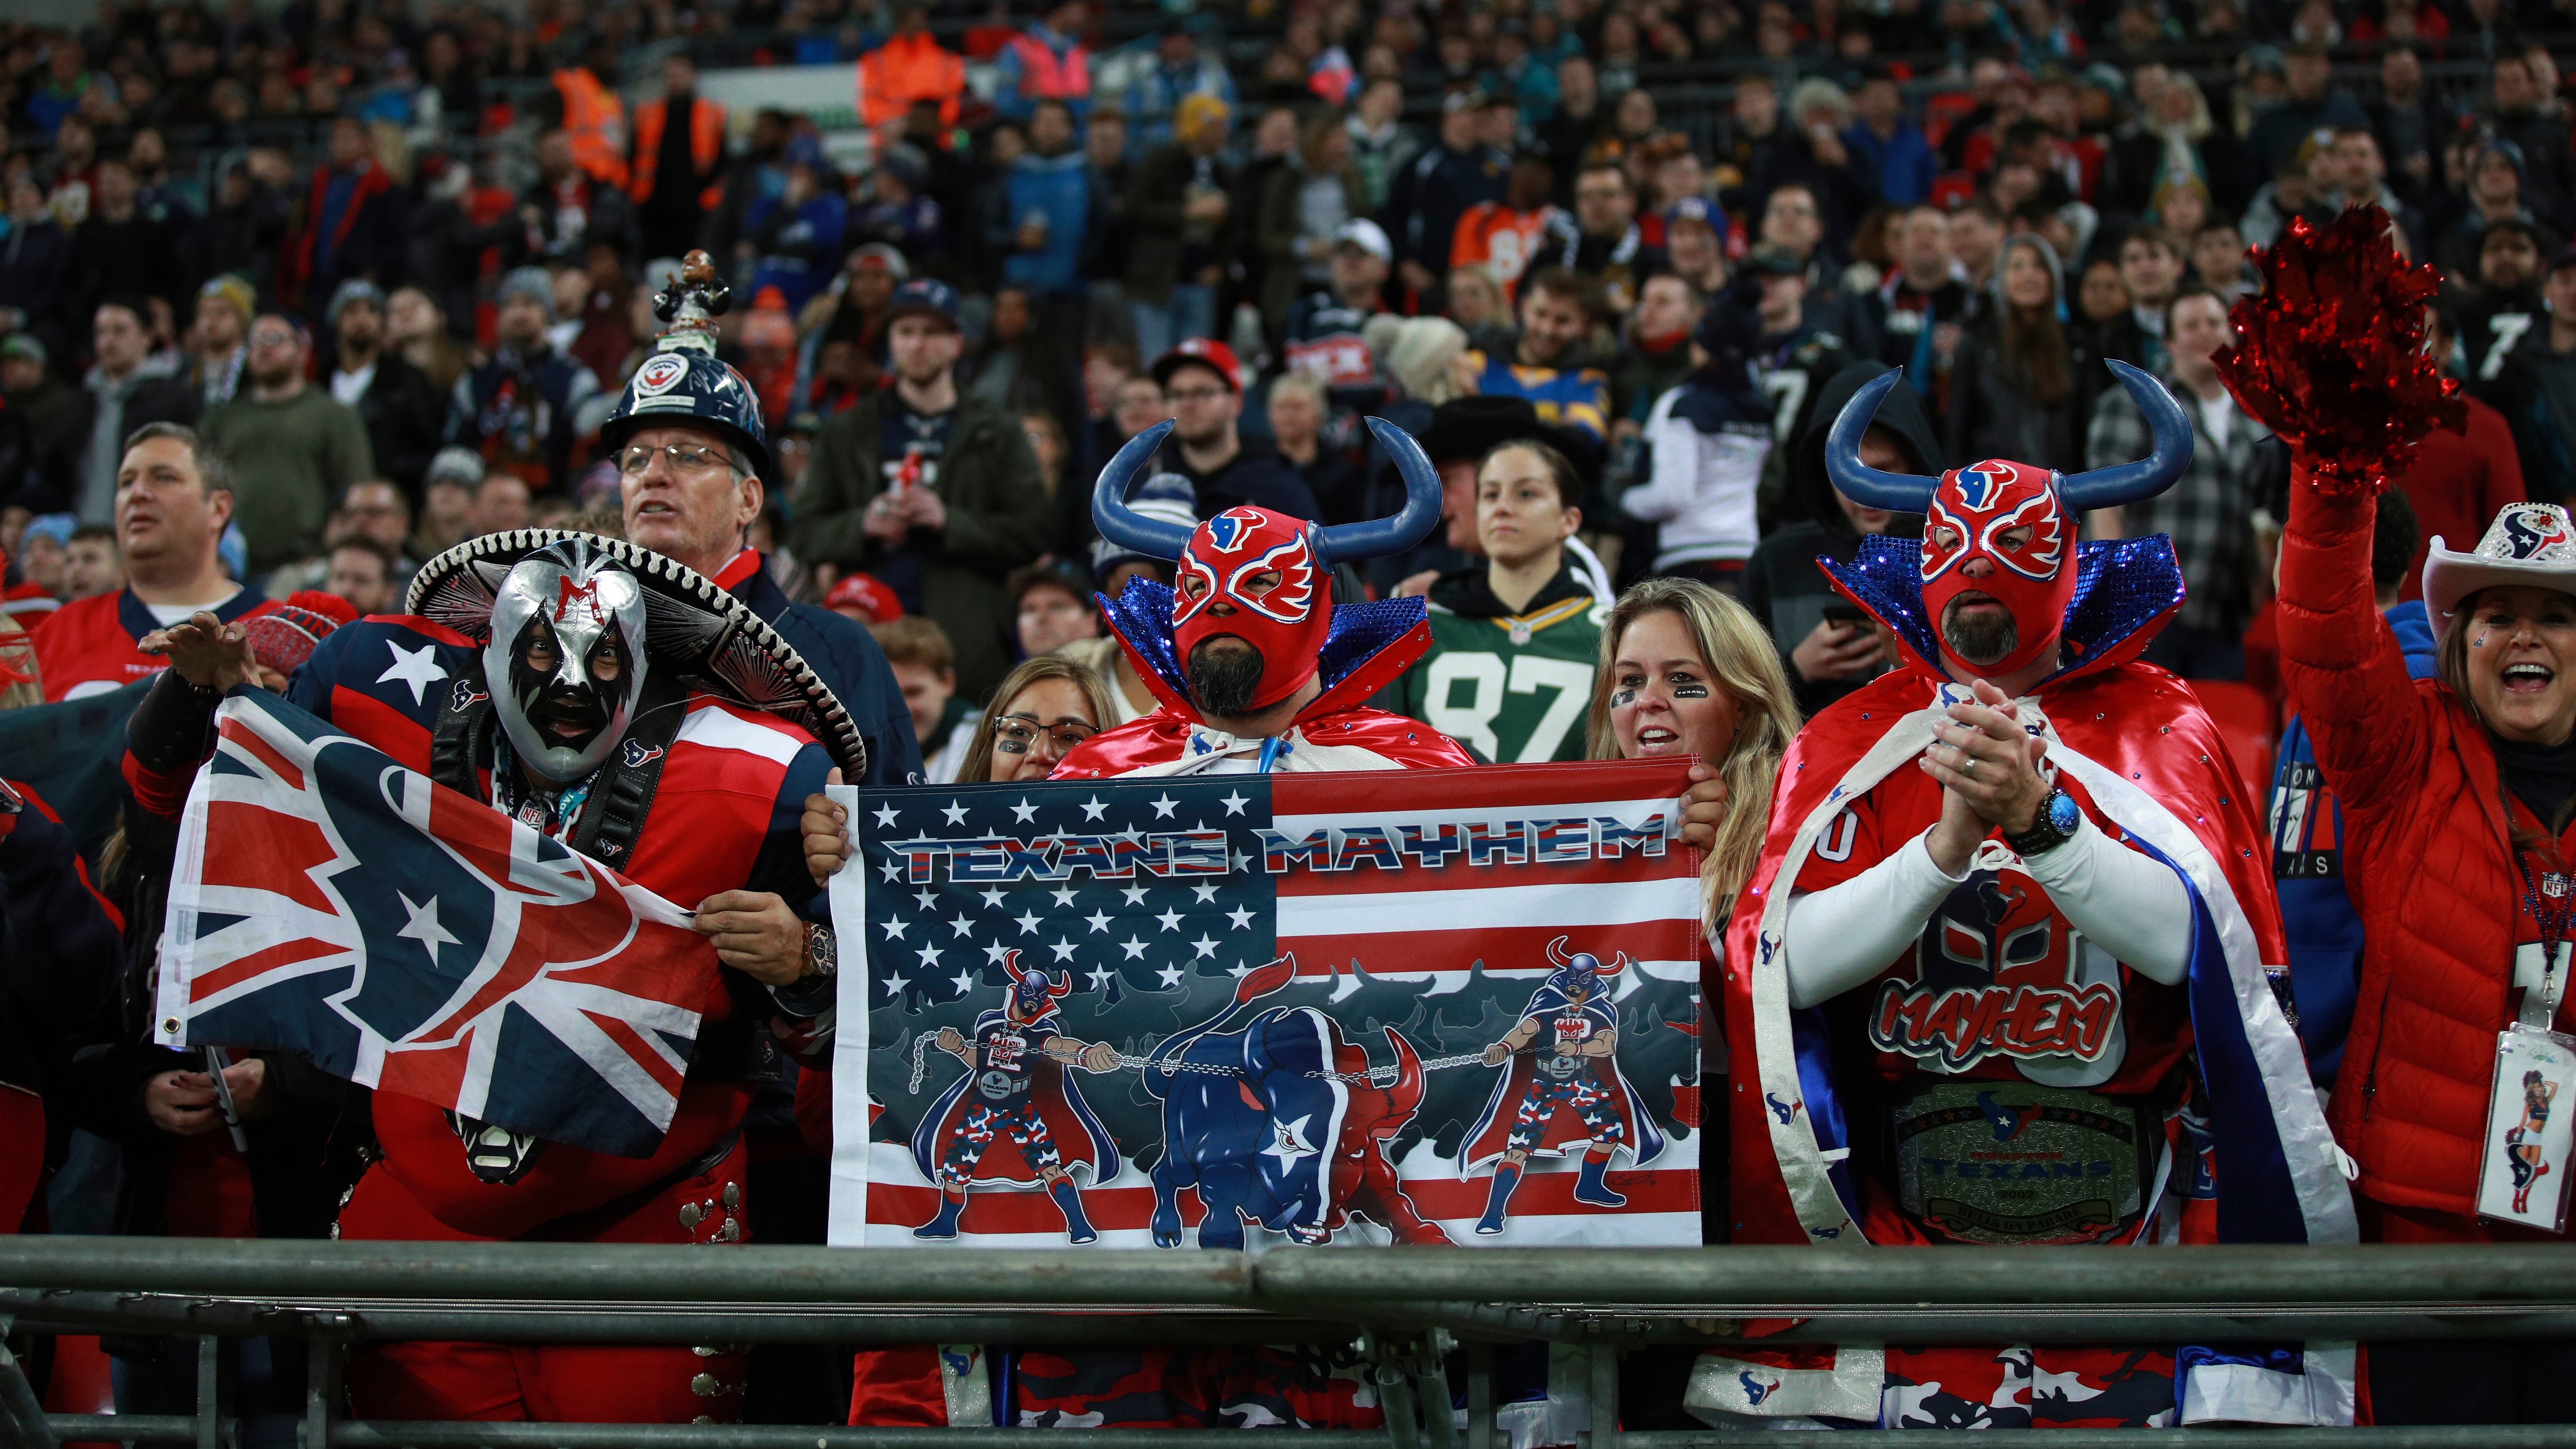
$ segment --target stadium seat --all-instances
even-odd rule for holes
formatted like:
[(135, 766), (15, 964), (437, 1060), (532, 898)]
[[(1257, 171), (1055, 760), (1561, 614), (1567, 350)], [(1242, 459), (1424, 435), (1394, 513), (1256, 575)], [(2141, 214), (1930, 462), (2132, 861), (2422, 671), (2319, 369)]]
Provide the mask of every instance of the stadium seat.
[(2243, 682), (2194, 680), (2186, 682), (2216, 723), (2238, 773), (2258, 814), (2267, 809), (2272, 765), (2278, 736), (2273, 707), (2260, 691)]

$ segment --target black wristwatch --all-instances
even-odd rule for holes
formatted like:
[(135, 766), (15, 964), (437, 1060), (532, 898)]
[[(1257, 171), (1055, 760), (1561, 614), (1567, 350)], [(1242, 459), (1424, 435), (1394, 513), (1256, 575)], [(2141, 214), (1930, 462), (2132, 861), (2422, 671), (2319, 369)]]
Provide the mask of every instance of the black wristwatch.
[(2077, 805), (2062, 788), (2053, 788), (2036, 815), (2031, 827), (2022, 833), (2005, 835), (2004, 843), (2013, 853), (2025, 859), (2056, 849), (2072, 839), (2082, 825), (2083, 817)]
[(835, 934), (830, 927), (817, 924), (809, 924), (806, 954), (809, 976), (831, 978), (837, 974), (837, 948)]

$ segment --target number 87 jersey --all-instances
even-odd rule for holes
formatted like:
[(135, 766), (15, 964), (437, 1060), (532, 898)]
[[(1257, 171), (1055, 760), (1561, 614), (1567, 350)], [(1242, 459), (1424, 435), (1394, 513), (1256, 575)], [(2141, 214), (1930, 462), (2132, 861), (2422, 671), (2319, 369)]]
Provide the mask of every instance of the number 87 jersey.
[(1508, 613), (1487, 587), (1482, 566), (1444, 576), (1428, 592), (1431, 651), (1399, 681), (1399, 711), (1435, 727), (1495, 764), (1581, 760), (1585, 756), (1584, 722), (1593, 686), (1605, 608), (1567, 567), (1518, 614)]

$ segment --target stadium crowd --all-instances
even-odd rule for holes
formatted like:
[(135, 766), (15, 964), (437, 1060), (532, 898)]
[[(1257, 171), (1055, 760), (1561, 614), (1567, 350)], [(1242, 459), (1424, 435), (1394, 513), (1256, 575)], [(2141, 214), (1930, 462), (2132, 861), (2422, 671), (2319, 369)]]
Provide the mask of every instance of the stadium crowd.
[[(90, 27), (1, 26), (0, 651), (16, 706), (109, 695), (165, 667), (143, 640), (207, 610), (229, 624), (290, 602), (310, 624), (400, 612), (412, 575), (455, 545), (521, 527), (567, 527), (660, 547), (826, 642), (880, 717), (850, 702), (889, 781), (1041, 779), (1071, 747), (1158, 707), (1097, 601), (1173, 566), (1098, 535), (1089, 480), (1130, 437), (1176, 417), (1133, 507), (1182, 528), (1244, 504), (1336, 525), (1395, 513), (1404, 485), (1368, 417), (1412, 432), (1443, 476), (1445, 526), (1411, 553), (1337, 571), (1336, 597), (1426, 596), (1433, 647), (1377, 699), (1497, 763), (1689, 752), (1741, 791), (1710, 837), (1741, 887), (1763, 828), (1759, 799), (1795, 725), (1897, 665), (1895, 639), (1834, 593), (1817, 563), (1924, 524), (1836, 489), (1825, 433), (1871, 376), (1902, 368), (1861, 453), (1873, 467), (1925, 476), (1993, 457), (2079, 474), (2147, 455), (2152, 424), (2107, 364), (2140, 367), (2183, 401), (2196, 453), (2169, 492), (2086, 515), (2086, 538), (2171, 537), (2188, 597), (2144, 656), (2200, 687), (2259, 792), (2292, 709), (2275, 580), (2293, 493), (2290, 453), (2233, 400), (2214, 361), (2262, 247), (2361, 205), (2385, 209), (2402, 253), (2441, 270), (2428, 346), (2467, 398), (2467, 429), (2426, 440), (2378, 515), (2374, 596), (2432, 669), (2421, 565), (2435, 535), (2462, 549), (2511, 503), (2565, 501), (2576, 442), (2576, 146), (2551, 35), (2576, 26), (2541, 0), (1891, 0), (1517, 0), (1021, 10), (760, 0), (701, 6), (292, 1), (282, 8), (105, 2)], [(369, 1153), (362, 1092), (265, 1053), (232, 1067), (230, 1102), (259, 1129), (238, 1146), (200, 1067), (141, 1044), (159, 879), (118, 859), (90, 864), (129, 924), (123, 983), (45, 1009), (111, 1024), (65, 1069), (31, 1015), (9, 1028), (0, 1084), (99, 1091), (55, 1125), (29, 1227), (168, 1235), (322, 1235)], [(655, 492), (600, 429), (657, 345), (656, 298), (700, 249), (731, 287), (721, 352), (752, 388), (771, 456), (738, 538)], [(790, 1107), (791, 1083), (752, 1125), (764, 1241), (821, 1241), (822, 1143)], [(857, 131), (774, 109), (734, 116), (698, 88), (715, 61), (849, 67)], [(2309, 1057), (2331, 1087), (2360, 951), (2318, 902), (2292, 934)], [(1638, 710), (1620, 649), (1657, 627), (1771, 728), (1741, 761), (1701, 715), (1707, 681)], [(749, 1412), (790, 1422), (842, 1412), (849, 1362), (791, 1346), (752, 1355)], [(121, 1411), (186, 1412), (195, 1368), (139, 1343), (118, 1364)], [(302, 1374), (282, 1358), (257, 1373), (296, 1414)], [(1682, 79), (1727, 99), (1693, 111), (1658, 96)]]

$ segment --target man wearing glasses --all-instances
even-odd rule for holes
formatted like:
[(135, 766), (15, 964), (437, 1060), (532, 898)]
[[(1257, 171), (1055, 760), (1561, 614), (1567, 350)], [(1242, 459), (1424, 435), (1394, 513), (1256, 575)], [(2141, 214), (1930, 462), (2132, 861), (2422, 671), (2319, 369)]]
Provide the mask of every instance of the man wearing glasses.
[(813, 437), (806, 474), (791, 500), (791, 548), (801, 560), (869, 573), (893, 589), (907, 613), (929, 615), (952, 639), (960, 692), (979, 702), (997, 685), (1011, 663), (1003, 643), (1011, 621), (1001, 583), (1014, 569), (1034, 561), (1047, 545), (1053, 510), (1045, 495), (1036, 459), (1014, 414), (991, 403), (961, 396), (954, 369), (962, 348), (956, 291), (941, 281), (916, 278), (896, 290), (888, 307), (886, 332), (895, 386), (862, 393), (854, 405), (830, 418)]
[(1243, 406), (1240, 366), (1229, 346), (1211, 338), (1190, 338), (1156, 360), (1151, 370), (1178, 422), (1153, 471), (1177, 473), (1192, 483), (1198, 517), (1211, 517), (1237, 506), (1260, 506), (1302, 520), (1321, 520), (1312, 491), (1300, 475), (1265, 444), (1244, 442), (1237, 430)]
[(270, 312), (255, 318), (248, 335), (247, 387), (207, 415), (203, 429), (208, 441), (231, 462), (239, 482), (237, 519), (247, 544), (249, 570), (255, 577), (319, 552), (331, 500), (347, 487), (376, 476), (371, 444), (360, 414), (307, 382), (308, 341), (300, 323)]

